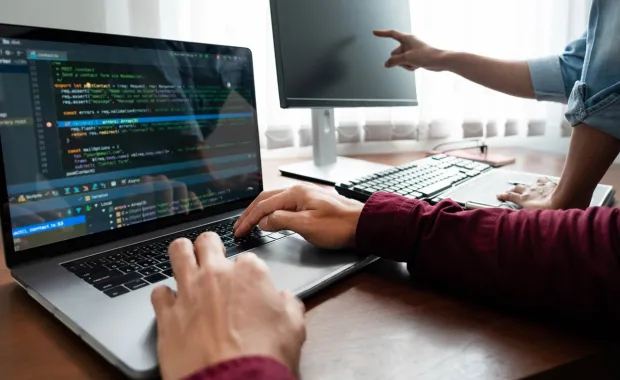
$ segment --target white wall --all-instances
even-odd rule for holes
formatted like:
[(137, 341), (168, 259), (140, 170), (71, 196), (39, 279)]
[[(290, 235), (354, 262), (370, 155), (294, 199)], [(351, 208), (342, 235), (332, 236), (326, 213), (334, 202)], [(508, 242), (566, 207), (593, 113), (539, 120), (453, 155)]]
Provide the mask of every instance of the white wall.
[(108, 1), (96, 0), (0, 0), (0, 22), (7, 23), (81, 30), (88, 31), (104, 31), (106, 27), (105, 8)]
[[(248, 38), (235, 30), (225, 30), (223, 21), (209, 22), (208, 14), (220, 3), (216, 0), (0, 0), (0, 22), (98, 32), (189, 40), (193, 40), (246, 45), (239, 38)], [(548, 137), (530, 140), (524, 139), (513, 139), (490, 141), (491, 145), (519, 145), (559, 153), (567, 151), (569, 139)], [(419, 150), (428, 149), (433, 142), (399, 142), (384, 144), (371, 144), (363, 146), (342, 146), (343, 153), (350, 153)], [(558, 27), (569, 29), (570, 36), (577, 36), (582, 33), (587, 22), (586, 15), (592, 0), (552, 0), (561, 3), (570, 1), (571, 7), (570, 19)], [(271, 54), (266, 51), (266, 46), (259, 46), (254, 49), (260, 55)], [(250, 20), (258, 12), (259, 8), (248, 10), (246, 6), (245, 11), (250, 14)], [(241, 8), (237, 3), (233, 4), (228, 1), (226, 9)], [(253, 28), (259, 33), (269, 32), (257, 25)], [(261, 92), (259, 102), (264, 102), (268, 94)], [(300, 149), (294, 155), (310, 153)], [(258, 77), (257, 81), (266, 81), (268, 78)], [(266, 68), (260, 67), (258, 72), (265, 72)], [(257, 59), (257, 64), (265, 60)], [(551, 133), (556, 136), (560, 133)], [(255, 0), (259, 2), (268, 0)]]
[[(95, 32), (104, 32), (116, 34), (127, 34), (144, 36), (159, 37), (160, 18), (159, 13), (159, 0), (0, 0), (0, 22), (5, 23), (37, 26)], [(135, 18), (131, 15), (141, 15)]]

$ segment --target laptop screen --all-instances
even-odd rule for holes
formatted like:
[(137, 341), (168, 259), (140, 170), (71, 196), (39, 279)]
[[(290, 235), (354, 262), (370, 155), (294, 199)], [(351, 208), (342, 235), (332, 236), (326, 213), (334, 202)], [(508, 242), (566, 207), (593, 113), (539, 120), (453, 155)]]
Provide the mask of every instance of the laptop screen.
[(186, 50), (187, 44), (148, 40), (158, 48), (120, 46), (27, 39), (0, 36), (0, 134), (14, 249), (20, 251), (182, 214), (256, 196), (261, 188), (258, 136), (255, 108), (254, 80), (250, 53), (247, 49), (233, 48), (213, 50), (213, 46), (192, 44), (192, 50)]

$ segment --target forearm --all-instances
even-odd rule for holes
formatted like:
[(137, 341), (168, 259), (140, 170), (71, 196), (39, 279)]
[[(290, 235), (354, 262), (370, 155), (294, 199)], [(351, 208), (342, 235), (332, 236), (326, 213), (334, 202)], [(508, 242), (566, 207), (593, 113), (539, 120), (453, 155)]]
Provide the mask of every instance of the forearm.
[(528, 65), (526, 61), (511, 61), (494, 59), (466, 53), (454, 52), (445, 51), (441, 54), (439, 60), (439, 66), (441, 70), (452, 72), (480, 85), (507, 94), (524, 98), (534, 98), (535, 95)]
[(582, 123), (574, 128), (566, 161), (560, 181), (552, 199), (552, 207), (556, 209), (579, 208), (587, 208), (590, 204), (592, 195), (597, 185), (620, 151), (620, 141), (614, 137)]
[[(388, 258), (407, 262), (414, 278), (427, 281), (446, 288), (522, 310), (560, 313), (563, 317), (581, 320), (611, 321), (620, 317), (620, 265), (617, 254), (620, 250), (620, 209), (594, 208), (588, 210), (552, 211), (514, 211), (503, 209), (491, 209), (464, 211), (456, 204), (446, 200), (436, 206), (400, 197), (381, 194), (370, 199), (360, 219), (358, 230), (358, 246), (368, 252)], [(371, 243), (376, 240), (381, 242), (381, 246)]]
[(291, 372), (284, 365), (279, 362), (269, 358), (259, 357), (246, 357), (224, 362), (204, 369), (187, 378), (186, 380), (243, 380), (247, 379), (260, 380), (294, 380), (295, 378)]

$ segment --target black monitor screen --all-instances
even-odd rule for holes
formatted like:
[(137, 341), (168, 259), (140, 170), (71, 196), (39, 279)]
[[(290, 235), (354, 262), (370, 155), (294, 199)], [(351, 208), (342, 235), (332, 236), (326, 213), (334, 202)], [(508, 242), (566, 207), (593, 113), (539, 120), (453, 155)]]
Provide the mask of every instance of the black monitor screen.
[(399, 45), (395, 41), (374, 37), (373, 29), (394, 29), (408, 34), (411, 29), (411, 18), (408, 0), (270, 0), (281, 107), (377, 107), (400, 106), (417, 106), (417, 97), (414, 74), (402, 69), (386, 69), (383, 64), (390, 56), (392, 50)]
[(147, 222), (256, 196), (261, 188), (257, 121), (251, 55), (246, 49), (235, 48), (215, 50), (206, 45), (193, 44), (190, 51), (183, 49), (184, 45), (152, 40), (159, 48), (148, 49), (137, 47), (52, 41), (0, 36), (0, 134), (14, 249), (20, 251)]

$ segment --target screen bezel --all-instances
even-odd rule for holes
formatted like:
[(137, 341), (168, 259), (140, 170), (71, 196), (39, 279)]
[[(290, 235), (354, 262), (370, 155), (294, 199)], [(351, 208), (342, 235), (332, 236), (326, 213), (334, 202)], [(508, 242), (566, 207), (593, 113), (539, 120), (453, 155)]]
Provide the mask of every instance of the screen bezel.
[[(135, 225), (89, 235), (16, 252), (14, 247), (4, 164), (4, 157), (0, 140), (0, 199), (2, 203), (1, 218), (3, 242), (6, 266), (10, 268), (34, 260), (58, 256), (90, 247), (134, 236), (244, 208), (250, 205), (254, 198), (252, 197), (208, 207), (203, 210), (197, 210), (186, 214), (171, 216)], [(0, 23), (0, 37), (9, 38), (108, 46), (161, 50), (161, 44), (168, 44), (171, 52), (177, 50), (183, 52), (243, 56), (248, 60), (249, 68), (253, 71), (252, 51), (248, 48), (170, 40), (97, 33), (6, 24)], [(259, 192), (263, 191), (261, 159), (256, 101), (255, 78), (251, 81), (253, 89), (251, 101), (254, 108), (254, 121), (256, 134), (255, 145), (258, 160)]]

